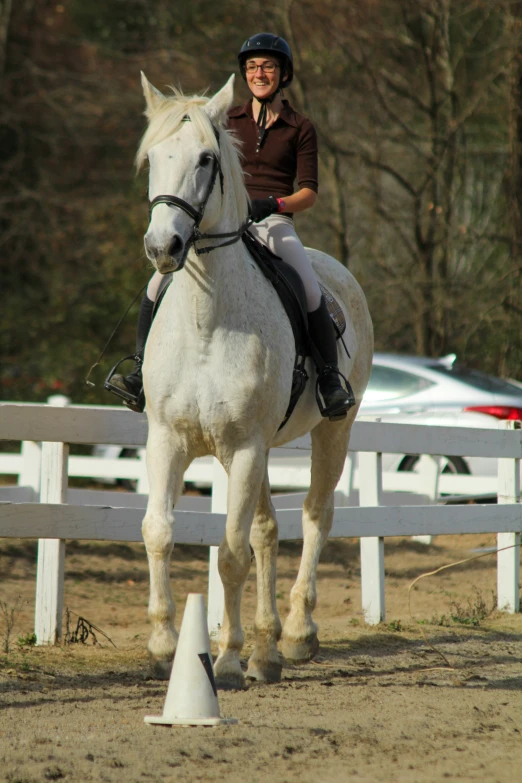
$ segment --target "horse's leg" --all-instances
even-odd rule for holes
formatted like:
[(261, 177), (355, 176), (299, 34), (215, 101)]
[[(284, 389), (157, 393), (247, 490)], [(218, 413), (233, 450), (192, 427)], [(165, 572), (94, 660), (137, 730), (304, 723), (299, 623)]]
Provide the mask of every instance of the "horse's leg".
[(351, 427), (356, 413), (351, 410), (344, 421), (334, 423), (324, 420), (312, 430), (312, 463), (310, 488), (303, 507), (303, 548), (300, 566), (297, 578), (290, 595), (290, 611), (283, 628), (282, 651), (285, 658), (290, 662), (300, 662), (310, 660), (318, 650), (317, 627), (312, 618), (312, 612), (316, 604), (316, 572), (320, 554), (332, 526), (334, 506), (334, 491), (341, 475), (345, 461)]
[(177, 643), (178, 635), (174, 628), (175, 606), (171, 596), (169, 577), (170, 556), (173, 548), (173, 527), (174, 519), (173, 508), (181, 491), (187, 456), (177, 449), (170, 430), (149, 420), (149, 431), (146, 454), (150, 489), (147, 510), (142, 525), (142, 532), (148, 557), (150, 580), (150, 592), (148, 614), (152, 629), (148, 644), (148, 648), (154, 673), (158, 678), (168, 678)]
[(278, 546), (278, 528), (270, 492), (267, 469), (265, 469), (265, 475), (255, 513), (250, 538), (250, 542), (256, 556), (257, 584), (257, 605), (255, 621), (255, 648), (249, 660), (247, 678), (261, 681), (280, 682), (282, 665), (279, 659), (277, 644), (281, 634), (281, 624), (276, 607), (276, 566)]
[(218, 567), (224, 590), (224, 615), (219, 644), (219, 654), (214, 667), (217, 683), (220, 688), (243, 688), (245, 683), (244, 676), (241, 669), (239, 656), (244, 640), (240, 616), (240, 609), (243, 586), (249, 572), (251, 555), (250, 556), (249, 534), (254, 512), (264, 475), (266, 462), (264, 445), (254, 443), (235, 452), (228, 470), (229, 475), (226, 530), (224, 539), (219, 548)]

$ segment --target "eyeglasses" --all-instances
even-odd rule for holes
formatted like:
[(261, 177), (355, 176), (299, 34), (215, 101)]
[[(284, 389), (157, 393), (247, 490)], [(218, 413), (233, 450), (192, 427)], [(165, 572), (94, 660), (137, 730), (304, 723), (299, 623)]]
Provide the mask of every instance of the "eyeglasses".
[(279, 64), (272, 62), (268, 61), (261, 64), (257, 64), (252, 62), (246, 64), (245, 69), (246, 73), (253, 74), (260, 68), (262, 69), (263, 73), (274, 73)]

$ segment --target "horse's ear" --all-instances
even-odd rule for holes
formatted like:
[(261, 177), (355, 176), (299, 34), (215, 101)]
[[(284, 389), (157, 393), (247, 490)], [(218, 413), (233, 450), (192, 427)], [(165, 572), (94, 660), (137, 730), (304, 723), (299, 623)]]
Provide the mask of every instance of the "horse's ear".
[(221, 90), (216, 93), (208, 102), (204, 107), (205, 111), (213, 122), (218, 123), (225, 123), (228, 110), (231, 108), (234, 98), (234, 84), (235, 76), (232, 75)]
[(156, 109), (160, 102), (164, 100), (165, 96), (150, 83), (143, 72), (141, 72), (141, 82), (146, 103), (147, 108), (146, 113), (148, 116)]

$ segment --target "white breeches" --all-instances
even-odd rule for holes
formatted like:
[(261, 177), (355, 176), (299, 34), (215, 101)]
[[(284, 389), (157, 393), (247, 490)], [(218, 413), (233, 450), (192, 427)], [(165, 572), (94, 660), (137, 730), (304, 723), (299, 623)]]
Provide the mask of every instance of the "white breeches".
[(306, 296), (308, 312), (313, 312), (320, 306), (321, 292), (316, 276), (308, 256), (296, 233), (292, 219), (282, 215), (274, 214), (259, 223), (251, 225), (249, 231), (272, 251), (297, 271), (301, 278), (304, 286)]
[[(264, 220), (250, 227), (249, 231), (273, 252), (296, 270), (302, 279), (306, 296), (308, 312), (313, 312), (320, 306), (321, 292), (316, 276), (308, 256), (295, 231), (293, 220), (285, 216), (276, 214), (270, 216)], [(147, 295), (151, 301), (155, 301), (160, 283), (163, 276), (159, 272), (155, 272), (148, 284)]]
[(148, 284), (147, 289), (147, 296), (149, 300), (155, 303), (161, 281), (164, 276), (156, 271), (153, 275)]

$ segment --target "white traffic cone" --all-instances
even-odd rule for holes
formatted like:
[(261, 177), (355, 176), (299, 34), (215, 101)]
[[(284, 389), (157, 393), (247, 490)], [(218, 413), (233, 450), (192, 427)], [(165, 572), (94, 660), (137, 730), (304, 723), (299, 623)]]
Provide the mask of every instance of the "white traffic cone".
[(154, 724), (187, 726), (204, 725), (212, 726), (229, 723), (237, 723), (237, 720), (221, 718), (213, 672), (209, 638), (203, 596), (192, 593), (188, 595), (162, 716), (145, 716), (145, 723)]

